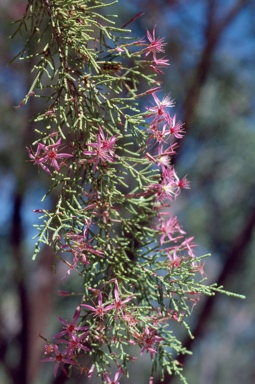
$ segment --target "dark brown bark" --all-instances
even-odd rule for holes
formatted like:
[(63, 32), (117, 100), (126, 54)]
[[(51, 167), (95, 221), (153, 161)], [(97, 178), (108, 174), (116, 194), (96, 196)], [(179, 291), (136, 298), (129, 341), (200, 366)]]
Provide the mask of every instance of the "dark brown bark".
[(216, 8), (218, 5), (215, 0), (208, 0), (207, 5), (207, 22), (204, 33), (205, 43), (200, 59), (195, 70), (193, 79), (187, 90), (184, 105), (184, 116), (183, 120), (185, 123), (186, 130), (188, 130), (192, 122), (199, 99), (202, 88), (206, 81), (209, 75), (214, 53), (218, 44), (220, 41), (225, 30), (248, 2), (248, 0), (238, 0), (221, 20), (218, 20), (216, 14)]
[[(37, 267), (33, 269), (33, 274), (32, 279), (34, 283), (33, 288), (29, 293), (29, 319), (27, 319), (29, 328), (28, 343), (28, 358), (27, 356), (28, 383), (30, 384), (35, 382), (37, 377), (39, 366), (40, 368), (40, 359), (43, 357), (45, 341), (39, 336), (48, 337), (48, 332), (47, 328), (50, 315), (53, 309), (54, 302), (53, 298), (54, 298), (53, 292), (54, 292), (56, 277), (54, 273), (53, 266), (54, 261), (52, 251), (49, 247), (44, 247), (38, 256), (38, 260), (35, 261)], [(49, 367), (53, 373), (53, 366)]]
[(18, 191), (16, 191), (13, 200), (13, 210), (11, 227), (10, 238), (10, 242), (12, 249), (13, 260), (15, 267), (13, 278), (20, 301), (20, 310), (21, 328), (15, 339), (10, 342), (17, 344), (20, 350), (20, 359), (17, 365), (13, 364), (9, 365), (5, 360), (6, 356), (3, 356), (6, 368), (10, 375), (14, 383), (27, 384), (27, 367), (28, 345), (28, 333), (27, 320), (29, 316), (28, 301), (24, 265), (24, 255), (22, 249), (22, 240), (23, 236), (21, 211), (23, 203), (23, 195)]

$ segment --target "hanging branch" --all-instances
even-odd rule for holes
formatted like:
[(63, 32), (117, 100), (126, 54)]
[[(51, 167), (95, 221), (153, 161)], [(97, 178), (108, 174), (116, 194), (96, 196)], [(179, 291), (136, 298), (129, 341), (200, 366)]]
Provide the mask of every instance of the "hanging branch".
[[(178, 223), (178, 218), (171, 213), (171, 205), (183, 188), (190, 189), (187, 177), (179, 178), (170, 161), (177, 148), (176, 140), (182, 139), (184, 134), (183, 124), (170, 112), (174, 104), (170, 95), (159, 98), (160, 82), (157, 78), (169, 64), (164, 57), (164, 39), (156, 36), (156, 25), (152, 32), (147, 31), (147, 39), (135, 39), (128, 29), (115, 27), (114, 16), (106, 16), (106, 9), (117, 2), (106, 4), (102, 1), (46, 1), (30, 1), (25, 15), (17, 28), (21, 31), (24, 26), (29, 35), (26, 46), (27, 51), (21, 50), (22, 59), (36, 58), (37, 62), (33, 68), (34, 80), (27, 94), (45, 100), (45, 109), (33, 120), (38, 138), (27, 150), (30, 161), (48, 174), (52, 184), (44, 199), (53, 191), (58, 198), (54, 210), (35, 210), (40, 216), (41, 224), (37, 225), (38, 233), (34, 256), (38, 253), (42, 243), (52, 247), (53, 255), (67, 266), (66, 276), (81, 280), (83, 291), (76, 294), (62, 291), (61, 296), (75, 296), (75, 304), (70, 321), (57, 317), (63, 328), (51, 341), (46, 340), (44, 362), (54, 362), (54, 376), (60, 367), (68, 377), (74, 370), (89, 378), (93, 375), (99, 375), (103, 382), (119, 382), (121, 375), (128, 375), (128, 368), (141, 354), (148, 353), (152, 359), (150, 383), (159, 368), (163, 377), (165, 369), (169, 374), (177, 374), (185, 382), (178, 356), (188, 352), (173, 334), (172, 327), (173, 321), (182, 324), (193, 338), (186, 320), (203, 293), (210, 296), (223, 291), (222, 287), (204, 285), (203, 260), (206, 256), (197, 257), (194, 252), (195, 244)], [(149, 106), (140, 108), (137, 100), (143, 98), (146, 104), (148, 95), (151, 99)], [(146, 92), (140, 90), (141, 82), (147, 82)], [(115, 369), (114, 381), (111, 378), (111, 369)], [(29, 98), (25, 97), (21, 104), (28, 102)], [(137, 346), (138, 354), (132, 349)]]

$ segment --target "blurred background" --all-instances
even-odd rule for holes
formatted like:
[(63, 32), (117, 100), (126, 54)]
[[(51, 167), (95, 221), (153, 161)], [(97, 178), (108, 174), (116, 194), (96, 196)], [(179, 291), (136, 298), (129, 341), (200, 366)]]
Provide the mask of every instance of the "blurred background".
[[(246, 300), (219, 295), (213, 298), (203, 298), (192, 314), (190, 323), (195, 339), (191, 340), (186, 332), (176, 329), (182, 339), (185, 346), (193, 352), (192, 356), (178, 358), (184, 366), (184, 372), (189, 384), (235, 384), (255, 382), (255, 239), (255, 57), (255, 0), (119, 0), (119, 4), (114, 5), (120, 27), (140, 11), (145, 14), (130, 25), (137, 36), (143, 36), (157, 24), (156, 35), (164, 37), (167, 44), (165, 55), (170, 61), (171, 65), (160, 78), (162, 82), (162, 96), (169, 92), (176, 102), (176, 112), (179, 119), (185, 123), (186, 136), (180, 143), (175, 163), (179, 177), (187, 174), (193, 189), (184, 191), (173, 208), (183, 227), (190, 236), (194, 236), (198, 246), (196, 254), (213, 254), (206, 262), (205, 271), (209, 283), (216, 282), (227, 290), (246, 295)], [(14, 109), (25, 96), (33, 79), (31, 72), (32, 63), (17, 60), (8, 66), (8, 62), (23, 48), (25, 38), (7, 39), (16, 29), (10, 23), (23, 16), (27, 2), (22, 0), (0, 0), (0, 40), (1, 44), (0, 69), (0, 259), (1, 276), (0, 283), (0, 384), (39, 384), (86, 383), (83, 377), (68, 381), (61, 375), (54, 379), (52, 365), (38, 363), (43, 351), (44, 341), (40, 338), (40, 334), (50, 338), (57, 324), (56, 314), (68, 319), (68, 305), (56, 295), (57, 289), (65, 289), (64, 284), (58, 282), (65, 272), (60, 270), (56, 276), (53, 269), (54, 260), (50, 249), (45, 247), (36, 259), (32, 262), (34, 227), (38, 217), (31, 210), (49, 207), (53, 201), (40, 202), (47, 189), (48, 177), (27, 163), (28, 156), (25, 147), (30, 145), (33, 140), (33, 126), (31, 121), (40, 106), (35, 104), (32, 97), (27, 105), (19, 109)], [(149, 371), (148, 361), (144, 359), (134, 368), (129, 382), (142, 384), (148, 383)], [(164, 383), (179, 384), (180, 380), (166, 375)]]

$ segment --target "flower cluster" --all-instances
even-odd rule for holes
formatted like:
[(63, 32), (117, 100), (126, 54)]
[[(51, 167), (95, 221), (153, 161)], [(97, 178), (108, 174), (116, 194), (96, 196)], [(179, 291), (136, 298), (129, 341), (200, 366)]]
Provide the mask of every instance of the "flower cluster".
[[(57, 0), (53, 2), (33, 3), (22, 20), (22, 25), (27, 21), (32, 25), (37, 25), (37, 17), (46, 21), (53, 36), (47, 44), (47, 51), (37, 66), (37, 77), (28, 93), (49, 99), (48, 109), (34, 120), (47, 123), (47, 130), (42, 130), (36, 151), (26, 148), (33, 164), (41, 167), (52, 179), (50, 190), (54, 190), (58, 200), (54, 209), (50, 211), (39, 209), (34, 211), (42, 214), (43, 224), (37, 225), (38, 237), (34, 257), (38, 252), (42, 243), (50, 245), (57, 259), (63, 261), (67, 267), (64, 284), (71, 278), (81, 278), (82, 293), (77, 294), (61, 291), (61, 296), (79, 297), (71, 322), (58, 317), (64, 328), (53, 337), (53, 342), (46, 341), (44, 362), (55, 362), (54, 375), (60, 366), (67, 376), (75, 370), (89, 378), (93, 375), (99, 375), (103, 382), (117, 384), (128, 371), (128, 364), (136, 361), (141, 355), (147, 352), (153, 363), (149, 381), (152, 384), (156, 367), (161, 365), (162, 375), (165, 369), (182, 377), (181, 368), (176, 360), (178, 354), (185, 353), (179, 341), (173, 336), (172, 322), (180, 322), (189, 330), (185, 320), (202, 294), (213, 294), (216, 286), (207, 287), (194, 275), (204, 274), (202, 259), (195, 257), (193, 238), (187, 236), (170, 207), (183, 188), (189, 189), (187, 177), (179, 178), (170, 160), (177, 147), (177, 141), (185, 135), (183, 125), (170, 110), (175, 104), (168, 94), (161, 100), (157, 94), (160, 90), (160, 82), (154, 78), (163, 73), (161, 68), (169, 65), (168, 60), (159, 56), (164, 50), (164, 39), (156, 36), (156, 25), (151, 32), (147, 31), (147, 40), (130, 38), (130, 31), (115, 26), (112, 20), (103, 15), (104, 24), (98, 22), (99, 15), (88, 0), (83, 8), (78, 0), (63, 2)], [(153, 102), (144, 112), (138, 109), (137, 99), (152, 94)], [(139, 84), (147, 81), (148, 91), (139, 93)], [(45, 74), (49, 76), (52, 86), (42, 83)], [(102, 1), (97, 1), (96, 8), (109, 6)], [(36, 95), (36, 85), (45, 96)], [(31, 39), (39, 48), (34, 32)], [(68, 148), (68, 153), (61, 153), (63, 147)], [(112, 368), (115, 373), (112, 380)]]
[(101, 163), (108, 162), (113, 162), (115, 157), (114, 148), (117, 139), (117, 135), (115, 135), (107, 139), (101, 127), (99, 127), (99, 132), (97, 136), (97, 142), (95, 143), (88, 143), (87, 146), (90, 147), (94, 148), (94, 150), (90, 150), (84, 151), (83, 152), (84, 155), (89, 156), (89, 160), (87, 161), (94, 163), (95, 170), (97, 165), (101, 162)]
[(145, 52), (145, 56), (148, 56), (151, 52), (153, 56), (153, 62), (150, 66), (155, 72), (159, 74), (163, 74), (163, 72), (158, 68), (163, 67), (164, 67), (169, 65), (168, 60), (163, 58), (158, 59), (156, 56), (157, 53), (164, 52), (164, 48), (163, 48), (166, 44), (163, 38), (156, 38), (155, 33), (156, 35), (156, 27), (155, 25), (153, 31), (151, 34), (148, 30), (147, 33), (147, 37), (150, 43), (143, 51)]
[[(57, 318), (64, 326), (64, 330), (54, 336), (55, 341), (54, 344), (47, 343), (45, 346), (45, 354), (48, 356), (40, 361), (45, 362), (55, 362), (54, 374), (56, 377), (58, 369), (60, 365), (65, 374), (67, 375), (67, 372), (65, 368), (65, 364), (77, 365), (73, 358), (77, 352), (81, 350), (87, 352), (91, 350), (85, 345), (89, 334), (88, 327), (80, 326), (75, 325), (79, 319), (80, 315), (80, 307), (77, 307), (74, 314), (72, 321), (70, 323), (60, 317)], [(66, 345), (64, 352), (60, 352), (60, 347), (58, 346), (63, 344)], [(68, 336), (66, 337), (63, 340), (63, 336)], [(54, 356), (51, 355), (54, 354)]]
[[(101, 291), (89, 288), (95, 298), (97, 297), (97, 302), (94, 306), (87, 304), (80, 304), (75, 311), (72, 320), (69, 322), (60, 317), (57, 317), (64, 327), (62, 332), (57, 333), (54, 337), (54, 343), (47, 342), (45, 346), (45, 353), (48, 357), (41, 359), (41, 362), (55, 362), (54, 375), (56, 376), (60, 366), (67, 376), (65, 365), (71, 365), (81, 371), (81, 365), (78, 358), (82, 353), (83, 361), (86, 356), (88, 357), (95, 343), (101, 346), (106, 344), (105, 332), (104, 317), (109, 314), (114, 317), (115, 321), (121, 319), (126, 322), (128, 313), (125, 309), (125, 304), (133, 299), (134, 295), (127, 297), (124, 299), (121, 298), (117, 281), (112, 281), (114, 284), (113, 296), (110, 304), (103, 304), (103, 295)], [(87, 311), (87, 323), (90, 325), (81, 326), (79, 325), (82, 307)], [(148, 343), (148, 337), (144, 337), (139, 341), (143, 346), (141, 353), (145, 350), (149, 348)], [(90, 378), (94, 370), (93, 363), (86, 371), (86, 375)], [(103, 372), (102, 377), (107, 380), (108, 372)], [(100, 320), (96, 328), (95, 326), (95, 318)], [(133, 331), (134, 338), (141, 338)], [(118, 338), (116, 337), (113, 342), (116, 343)], [(132, 345), (136, 342), (129, 341)], [(160, 340), (155, 339), (154, 343)], [(121, 370), (117, 372), (125, 372)]]

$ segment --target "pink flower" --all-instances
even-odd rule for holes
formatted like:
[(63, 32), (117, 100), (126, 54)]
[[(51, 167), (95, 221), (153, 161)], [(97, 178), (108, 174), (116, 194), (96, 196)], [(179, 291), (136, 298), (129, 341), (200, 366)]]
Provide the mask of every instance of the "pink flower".
[(158, 118), (154, 119), (150, 126), (151, 135), (148, 138), (148, 145), (151, 139), (153, 139), (158, 145), (158, 152), (161, 151), (162, 151), (163, 146), (166, 141), (165, 140), (165, 136), (169, 135), (169, 131), (167, 130), (167, 126), (165, 123), (162, 128), (159, 128), (159, 124), (160, 122)]
[(159, 146), (158, 149), (158, 153), (156, 156), (152, 156), (150, 153), (146, 152), (145, 156), (151, 160), (153, 162), (158, 164), (158, 166), (162, 167), (162, 171), (164, 174), (165, 168), (171, 169), (171, 156), (176, 153), (175, 150), (176, 146), (177, 148), (177, 143), (173, 143), (168, 149), (169, 150), (163, 151), (163, 150), (162, 146)]
[(61, 367), (66, 376), (68, 376), (66, 369), (65, 369), (63, 364), (76, 365), (76, 362), (68, 357), (67, 355), (66, 357), (66, 351), (63, 355), (59, 350), (59, 349), (57, 345), (54, 345), (53, 348), (55, 355), (55, 356), (50, 357), (41, 359), (40, 361), (43, 362), (55, 362), (54, 375), (56, 377), (59, 366), (61, 365)]
[(79, 305), (76, 309), (71, 322), (69, 322), (59, 317), (56, 318), (64, 325), (64, 330), (54, 336), (54, 339), (56, 339), (60, 338), (66, 334), (68, 334), (71, 338), (75, 331), (83, 331), (88, 330), (88, 326), (77, 326), (76, 324), (80, 316), (81, 309)]
[(116, 306), (113, 304), (111, 304), (107, 306), (103, 305), (102, 300), (102, 294), (100, 291), (98, 298), (98, 305), (94, 307), (92, 307), (91, 305), (83, 304), (80, 305), (90, 311), (94, 312), (94, 316), (98, 316), (101, 318), (104, 316), (105, 312), (106, 312), (114, 308)]
[(164, 167), (170, 168), (170, 156), (167, 154), (163, 154), (159, 155), (156, 157), (151, 156), (147, 151), (146, 155), (149, 159), (155, 163), (157, 163), (159, 166)]
[(172, 200), (174, 199), (180, 194), (181, 188), (189, 188), (189, 183), (186, 177), (186, 176), (182, 179), (180, 180), (177, 175), (173, 167), (171, 168), (167, 167), (163, 167), (162, 170), (162, 179), (160, 183), (151, 185), (148, 187), (148, 191), (152, 189), (155, 194), (156, 203), (157, 202), (163, 202), (165, 199)]
[(64, 252), (72, 252), (73, 256), (73, 262), (72, 264), (67, 261), (62, 259), (65, 264), (69, 266), (69, 268), (66, 273), (66, 275), (70, 275), (71, 271), (73, 270), (79, 273), (78, 267), (82, 264), (86, 265), (90, 264), (90, 261), (86, 259), (92, 255), (100, 257), (104, 257), (104, 253), (101, 251), (96, 249), (88, 243), (90, 242), (85, 240), (85, 238), (88, 237), (89, 225), (85, 225), (83, 231), (83, 235), (74, 233), (76, 232), (71, 231), (66, 234), (66, 243), (60, 247), (66, 251)]
[(48, 355), (54, 352), (54, 345), (52, 344), (46, 344), (45, 346), (45, 350), (44, 354)]
[[(128, 327), (135, 327), (139, 321), (136, 317), (134, 317), (132, 313), (125, 311), (125, 312), (122, 317), (122, 319), (128, 323)], [(128, 341), (132, 344), (134, 342), (130, 341)]]
[(176, 245), (176, 246), (166, 249), (168, 258), (169, 258), (170, 262), (170, 268), (179, 268), (180, 264), (181, 264), (182, 258), (179, 256), (177, 256), (177, 251), (179, 251), (179, 245)]
[(124, 304), (130, 301), (134, 296), (132, 295), (123, 300), (120, 299), (119, 294), (118, 285), (116, 282), (114, 290), (115, 302), (113, 304), (116, 310), (116, 312), (121, 311), (124, 306)]
[[(162, 234), (160, 238), (160, 245), (163, 245), (165, 241), (165, 236), (166, 238), (167, 236), (170, 241), (176, 241), (182, 238), (185, 233), (181, 228), (178, 222), (177, 216), (173, 216), (168, 219), (169, 220), (163, 221), (165, 220), (160, 219), (160, 225), (157, 227)], [(178, 235), (180, 236), (174, 237), (172, 236), (176, 233), (180, 234)]]
[(45, 163), (50, 165), (54, 168), (56, 172), (59, 172), (60, 168), (64, 163), (62, 163), (58, 164), (58, 160), (60, 159), (73, 157), (73, 155), (65, 153), (58, 153), (58, 150), (61, 144), (61, 137), (55, 144), (51, 144), (47, 146), (41, 143), (38, 144), (36, 152), (34, 154), (27, 146), (26, 148), (30, 157), (34, 163), (34, 165), (40, 165), (45, 171), (51, 175), (51, 171), (49, 169), (45, 164)]
[(193, 244), (194, 237), (188, 237), (190, 238), (186, 238), (182, 243), (181, 242), (180, 249), (183, 249), (187, 250), (188, 254), (191, 258), (195, 258), (195, 255), (193, 251), (193, 247), (194, 248), (198, 246), (194, 243)]
[(186, 189), (190, 189), (190, 183), (188, 179), (187, 180), (187, 176), (184, 176), (182, 179), (178, 180), (177, 186), (181, 189), (181, 188)]
[(64, 340), (60, 339), (57, 341), (67, 345), (66, 351), (65, 351), (67, 355), (71, 357), (72, 356), (79, 350), (84, 350), (82, 351), (90, 352), (90, 350), (86, 345), (85, 347), (84, 342), (87, 337), (89, 333), (90, 332), (87, 332), (79, 336), (72, 334), (70, 339), (68, 340)]
[(169, 125), (169, 128), (170, 134), (174, 136), (179, 139), (183, 138), (183, 137), (185, 133), (183, 126), (184, 124), (180, 122), (176, 123), (176, 115), (174, 115), (173, 120), (169, 115), (169, 118), (167, 118), (167, 121)]
[(194, 262), (192, 266), (193, 266), (193, 270), (194, 272), (198, 272), (200, 273), (202, 277), (206, 276), (205, 271), (204, 273), (204, 268), (205, 262)]
[(176, 194), (176, 185), (174, 177), (171, 169), (165, 167), (163, 171), (162, 176), (163, 178), (161, 182), (156, 184), (151, 185), (148, 187), (148, 191), (152, 190), (155, 194), (155, 198), (156, 202), (162, 202), (167, 199), (169, 200), (173, 200), (175, 198)]
[(117, 140), (117, 135), (115, 135), (109, 138), (106, 138), (103, 131), (101, 127), (99, 127), (99, 133), (97, 136), (97, 142), (95, 143), (88, 143), (87, 146), (91, 147), (95, 150), (91, 150), (83, 151), (83, 154), (87, 156), (91, 156), (94, 158), (90, 161), (93, 162), (95, 167), (101, 162), (103, 163), (106, 162), (115, 162), (114, 157), (116, 156), (114, 153), (114, 146)]
[(119, 384), (119, 381), (120, 375), (124, 373), (122, 368), (120, 367), (119, 367), (114, 377), (114, 380), (113, 380), (109, 377), (109, 373), (107, 372), (103, 373), (103, 378), (108, 382), (106, 383), (113, 384)]
[(153, 55), (154, 61), (156, 61), (156, 53), (163, 52), (165, 52), (164, 51), (163, 47), (167, 44), (165, 43), (164, 42), (164, 38), (160, 38), (160, 37), (156, 39), (155, 34), (156, 24), (153, 29), (152, 35), (147, 29), (147, 37), (150, 43), (147, 47), (142, 50), (144, 53), (145, 51), (145, 56), (148, 56), (151, 52)]
[(183, 189), (190, 189), (190, 183), (187, 178), (187, 176), (185, 176), (181, 179), (180, 180), (176, 173), (173, 167), (172, 169), (172, 173), (175, 180), (176, 192), (176, 198), (180, 193), (182, 188)]
[[(103, 257), (104, 253), (101, 251), (96, 249), (92, 246), (90, 245), (88, 241), (85, 241), (86, 237), (88, 237), (88, 227), (86, 226), (83, 231), (83, 235), (75, 234), (74, 232), (70, 231), (70, 232), (66, 234), (66, 237), (69, 242), (70, 251), (74, 253), (75, 257), (81, 261), (84, 262), (83, 255), (84, 257), (86, 256), (82, 254), (85, 253), (90, 253), (96, 256)], [(68, 245), (64, 245), (63, 248), (68, 248)]]
[(164, 67), (170, 65), (168, 62), (168, 60), (162, 59), (156, 59), (156, 57), (154, 57), (154, 64), (150, 64), (150, 68), (152, 68), (156, 73), (160, 74), (164, 74), (164, 72), (158, 68)]
[(155, 353), (157, 353), (156, 349), (159, 343), (165, 339), (157, 335), (157, 331), (154, 328), (146, 326), (144, 331), (142, 334), (138, 335), (139, 334), (135, 335), (134, 336), (139, 339), (140, 343), (142, 344), (142, 348), (140, 354), (141, 355), (146, 351), (150, 352), (150, 354), (152, 358)]
[(154, 57), (154, 61), (155, 65), (160, 66), (166, 66), (170, 65), (169, 62), (169, 60), (167, 59), (161, 59), (163, 58), (159, 59), (155, 59)]
[(156, 106), (150, 107), (146, 107), (147, 110), (151, 112), (151, 114), (149, 115), (147, 115), (147, 117), (151, 117), (152, 116), (157, 115), (157, 117), (162, 116), (165, 120), (167, 115), (166, 108), (169, 108), (174, 106), (174, 102), (170, 98), (168, 95), (163, 98), (161, 102), (155, 93), (153, 91), (152, 95), (156, 104)]
[[(186, 238), (183, 240), (182, 238), (182, 242), (175, 245), (171, 247), (165, 249), (167, 253), (167, 255), (170, 261), (171, 262), (170, 267), (179, 267), (180, 264), (182, 259), (181, 254), (186, 251), (191, 259), (195, 259), (195, 255), (193, 251), (193, 250), (197, 245), (193, 243), (194, 237), (189, 237), (191, 238)], [(196, 263), (195, 260), (192, 264), (195, 272), (196, 269)], [(179, 257), (178, 253), (179, 254), (181, 255)], [(179, 239), (180, 238), (176, 239), (179, 240)]]
[(85, 228), (82, 235), (78, 235), (71, 231), (65, 235), (67, 240), (68, 240), (68, 244), (65, 244), (61, 247), (67, 252), (73, 252), (73, 263), (71, 264), (65, 260), (63, 261), (70, 267), (67, 271), (66, 275), (70, 275), (71, 271), (74, 270), (79, 273), (77, 269), (81, 264), (86, 265), (91, 264), (87, 259), (91, 254), (100, 257), (104, 257), (104, 253), (101, 251), (96, 249), (87, 242), (89, 241), (85, 241), (85, 236), (87, 236), (87, 228)]

